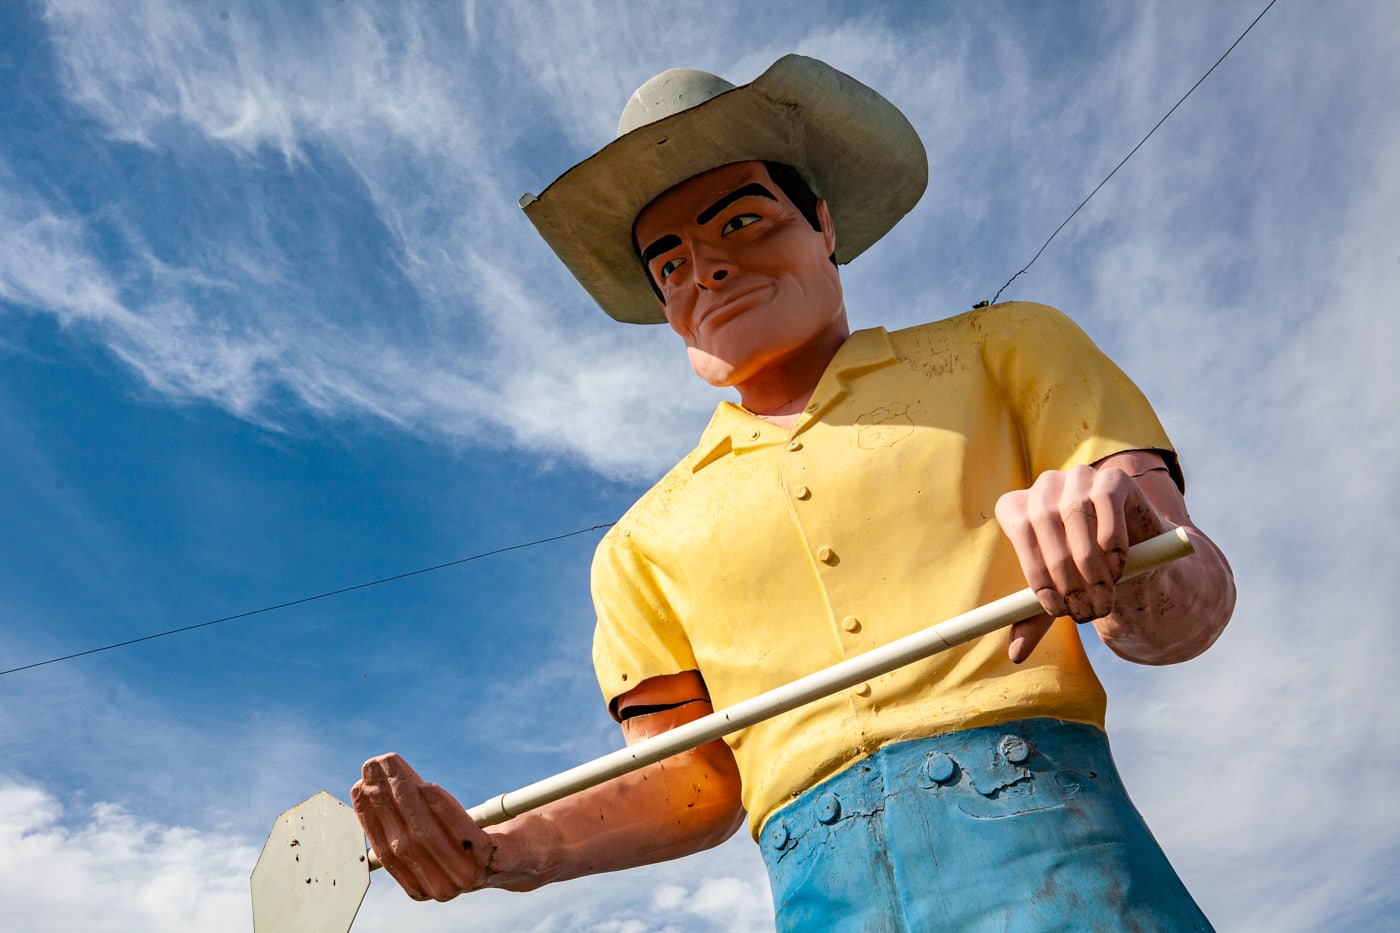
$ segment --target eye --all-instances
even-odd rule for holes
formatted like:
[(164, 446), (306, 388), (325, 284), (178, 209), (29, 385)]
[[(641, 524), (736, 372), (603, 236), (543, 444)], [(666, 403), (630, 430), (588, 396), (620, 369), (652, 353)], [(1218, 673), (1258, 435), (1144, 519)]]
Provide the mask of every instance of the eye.
[(760, 220), (760, 215), (751, 213), (737, 215), (726, 222), (721, 230), (721, 235), (727, 235)]
[(660, 267), (659, 276), (662, 281), (666, 280), (673, 273), (684, 264), (685, 259), (681, 257), (677, 257), (667, 261)]

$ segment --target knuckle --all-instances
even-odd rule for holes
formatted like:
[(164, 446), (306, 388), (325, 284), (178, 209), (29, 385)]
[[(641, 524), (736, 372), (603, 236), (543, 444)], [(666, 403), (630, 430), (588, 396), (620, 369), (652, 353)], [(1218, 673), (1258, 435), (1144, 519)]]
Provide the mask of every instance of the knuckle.
[(1052, 579), (1063, 582), (1067, 584), (1079, 576), (1077, 563), (1072, 555), (1067, 553), (1047, 563), (1047, 567)]
[(1053, 586), (1043, 586), (1035, 589), (1036, 597), (1046, 611), (1052, 615), (1059, 615), (1064, 613), (1064, 601), (1059, 591)]
[(1084, 498), (1077, 498), (1073, 499), (1066, 499), (1061, 505), (1059, 514), (1063, 520), (1067, 521), (1083, 519), (1092, 521), (1096, 519), (1098, 511), (1092, 499)]

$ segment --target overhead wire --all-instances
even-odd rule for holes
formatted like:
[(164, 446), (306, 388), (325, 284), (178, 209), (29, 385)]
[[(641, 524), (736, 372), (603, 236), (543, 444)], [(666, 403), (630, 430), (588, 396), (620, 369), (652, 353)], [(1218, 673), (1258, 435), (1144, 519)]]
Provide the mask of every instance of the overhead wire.
[(1273, 6), (1278, 0), (1271, 0), (1219, 58), (1171, 108), (1133, 148), (1083, 200), (1055, 230), (1026, 265), (1007, 280), (990, 301), (979, 305), (996, 304), (1000, 296), (1011, 283), (1029, 269), (1055, 238), (1096, 194), (1151, 137), (1181, 105), (1215, 70)]
[[(0, 677), (158, 639), (272, 612), (452, 567), (515, 550), (519, 550), (608, 528), (616, 523), (604, 523), (566, 533), (519, 544), (501, 547), (468, 557), (333, 590), (223, 617), (101, 646), (0, 671)], [(1278, 0), (1270, 0), (1264, 8), (1216, 61), (1083, 200), (1055, 230), (1026, 265), (1007, 280), (990, 301), (978, 306), (994, 304), (1014, 280), (1029, 270), (1056, 237), (1123, 166), (1214, 71), (1274, 5)]]
[(566, 539), (611, 527), (614, 523), (605, 523), (532, 541), (498, 548), (467, 557), (378, 579), (227, 616), (81, 651), (0, 671), (0, 677), (115, 649), (292, 607), (456, 566), (508, 552)]

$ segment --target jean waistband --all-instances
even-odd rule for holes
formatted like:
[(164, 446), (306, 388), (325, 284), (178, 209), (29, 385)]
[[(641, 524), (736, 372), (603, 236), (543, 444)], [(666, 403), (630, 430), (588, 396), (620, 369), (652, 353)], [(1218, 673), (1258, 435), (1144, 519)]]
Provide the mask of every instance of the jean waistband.
[(1036, 775), (1054, 775), (1058, 795), (1074, 796), (1074, 774), (1121, 787), (1104, 732), (1093, 725), (1049, 719), (1026, 719), (891, 744), (808, 790), (772, 815), (758, 836), (765, 858), (779, 857), (805, 834), (856, 816), (866, 816), (883, 809), (887, 798), (893, 794), (917, 792), (955, 800), (963, 810), (981, 805), (1015, 808), (1014, 798), (1037, 794)]

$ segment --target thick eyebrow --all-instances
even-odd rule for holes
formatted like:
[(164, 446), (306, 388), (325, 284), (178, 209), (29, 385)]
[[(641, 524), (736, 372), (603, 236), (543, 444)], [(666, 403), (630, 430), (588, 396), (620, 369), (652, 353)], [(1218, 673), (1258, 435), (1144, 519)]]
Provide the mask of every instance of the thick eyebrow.
[(699, 214), (696, 219), (697, 225), (703, 225), (713, 218), (723, 209), (739, 199), (750, 196), (758, 196), (777, 201), (777, 197), (760, 183), (750, 183), (722, 197)]
[[(703, 225), (712, 219), (722, 210), (739, 199), (751, 196), (763, 197), (775, 201), (779, 199), (764, 186), (758, 183), (751, 183), (723, 196), (700, 213), (696, 220), (697, 225)], [(659, 238), (641, 251), (640, 256), (644, 266), (657, 256), (681, 245), (681, 239), (672, 233)]]
[(681, 245), (681, 239), (672, 233), (661, 237), (641, 251), (641, 259), (644, 265), (648, 265), (650, 261), (658, 255), (662, 254)]

